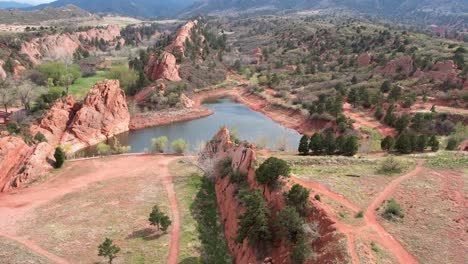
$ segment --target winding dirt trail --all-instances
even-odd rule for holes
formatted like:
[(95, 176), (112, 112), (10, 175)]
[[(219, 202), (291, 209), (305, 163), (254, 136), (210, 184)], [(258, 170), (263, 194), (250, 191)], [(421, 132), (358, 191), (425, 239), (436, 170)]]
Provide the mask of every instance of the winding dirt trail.
[[(125, 155), (127, 156), (112, 157), (101, 159), (84, 160), (68, 162), (63, 170), (55, 176), (40, 184), (24, 189), (8, 193), (0, 193), (0, 235), (8, 239), (18, 242), (38, 254), (42, 255), (55, 262), (61, 264), (71, 263), (70, 262), (39, 247), (36, 243), (18, 235), (18, 222), (29, 214), (34, 214), (34, 209), (51, 201), (67, 194), (79, 191), (88, 186), (104, 180), (119, 178), (131, 178), (140, 175), (146, 171), (157, 169), (155, 175), (155, 179), (160, 180), (165, 186), (167, 191), (173, 217), (170, 234), (171, 239), (168, 259), (168, 263), (173, 264), (177, 263), (177, 257), (179, 248), (180, 234), (180, 218), (177, 201), (171, 175), (168, 168), (169, 163), (179, 158), (178, 156), (162, 155)], [(90, 169), (87, 167), (93, 167), (98, 169)], [(79, 173), (73, 172), (80, 169)]]
[[(417, 165), (413, 170), (395, 179), (389, 184), (384, 189), (372, 202), (370, 206), (365, 211), (362, 224), (358, 225), (351, 225), (344, 223), (332, 208), (322, 203), (318, 203), (312, 196), (310, 200), (315, 205), (326, 211), (331, 220), (335, 222), (334, 227), (340, 232), (344, 234), (347, 238), (348, 249), (352, 259), (353, 263), (357, 264), (361, 263), (355, 247), (355, 240), (360, 237), (370, 237), (367, 231), (371, 230), (377, 233), (378, 242), (387, 250), (393, 254), (400, 264), (419, 264), (418, 260), (410, 253), (389, 233), (385, 229), (380, 223), (377, 218), (376, 209), (394, 193), (399, 184), (406, 180), (419, 174), (423, 170), (424, 160), (417, 160)], [(353, 212), (358, 212), (362, 210), (359, 206), (355, 205), (342, 196), (329, 190), (324, 186), (316, 182), (306, 181), (292, 177), (292, 181), (305, 187), (316, 191), (322, 195), (335, 201), (341, 204)]]

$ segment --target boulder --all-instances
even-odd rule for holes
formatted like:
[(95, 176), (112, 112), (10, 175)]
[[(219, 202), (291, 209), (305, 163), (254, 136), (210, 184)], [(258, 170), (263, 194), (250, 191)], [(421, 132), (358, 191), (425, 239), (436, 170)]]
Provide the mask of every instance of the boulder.
[(8, 76), (7, 75), (3, 68), (4, 62), (5, 61), (0, 60), (0, 79), (4, 79)]
[(61, 143), (70, 146), (70, 152), (74, 152), (88, 146), (96, 144), (115, 135), (128, 131), (129, 127), (130, 116), (124, 92), (120, 89), (119, 80), (105, 80), (95, 84), (86, 97), (81, 107), (75, 114), (62, 138)]
[(264, 56), (262, 51), (260, 47), (256, 47), (258, 48), (254, 49), (253, 53), (256, 59), (256, 64), (258, 65), (264, 62)]
[(182, 94), (181, 97), (181, 102), (183, 107), (186, 108), (193, 108), (195, 104), (195, 102), (189, 98), (184, 94)]
[(171, 53), (164, 51), (158, 58), (156, 54), (151, 54), (147, 64), (145, 68), (145, 72), (148, 77), (154, 80), (165, 79), (171, 81), (180, 81), (181, 79), (179, 72), (179, 67), (177, 63), (176, 57)]

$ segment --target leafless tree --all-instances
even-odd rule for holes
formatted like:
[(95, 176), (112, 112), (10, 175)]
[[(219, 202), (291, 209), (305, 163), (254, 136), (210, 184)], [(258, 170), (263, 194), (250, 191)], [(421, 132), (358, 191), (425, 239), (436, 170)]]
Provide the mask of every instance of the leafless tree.
[(12, 105), (15, 101), (17, 98), (17, 94), (15, 88), (10, 79), (3, 79), (5, 80), (0, 80), (0, 103), (1, 105), (4, 109), (6, 113), (4, 117), (5, 124), (7, 120), (8, 108), (8, 107)]
[(26, 81), (21, 82), (16, 86), (17, 92), (17, 94), (23, 106), (27, 112), (30, 112), (31, 108), (31, 103), (37, 99), (43, 94), (46, 92), (45, 88), (40, 86), (35, 85), (35, 84), (28, 80), (24, 80)]

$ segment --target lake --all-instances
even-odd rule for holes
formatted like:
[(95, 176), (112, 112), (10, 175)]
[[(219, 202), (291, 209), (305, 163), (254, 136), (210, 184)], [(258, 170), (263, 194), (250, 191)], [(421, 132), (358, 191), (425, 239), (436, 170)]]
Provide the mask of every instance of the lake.
[[(203, 106), (212, 110), (214, 114), (204, 118), (181, 122), (163, 126), (154, 127), (131, 131), (116, 136), (122, 145), (127, 145), (132, 147), (130, 153), (139, 153), (151, 151), (151, 140), (158, 137), (165, 136), (169, 139), (168, 148), (170, 148), (170, 143), (175, 140), (182, 138), (188, 143), (188, 152), (193, 153), (199, 151), (201, 147), (215, 135), (222, 126), (226, 125), (233, 133), (237, 134), (240, 140), (246, 140), (260, 146), (264, 146), (271, 150), (277, 150), (283, 148), (296, 151), (301, 135), (294, 130), (284, 127), (276, 123), (266, 116), (230, 99), (223, 98), (204, 102)], [(95, 147), (91, 147), (82, 151), (77, 155), (82, 156), (92, 156), (97, 154)]]

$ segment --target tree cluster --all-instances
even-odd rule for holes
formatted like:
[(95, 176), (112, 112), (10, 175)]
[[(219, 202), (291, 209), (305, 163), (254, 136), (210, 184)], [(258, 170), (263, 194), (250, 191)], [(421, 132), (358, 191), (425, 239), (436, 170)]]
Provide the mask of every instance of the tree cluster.
[(298, 151), (303, 155), (308, 155), (311, 153), (315, 155), (339, 155), (352, 156), (356, 154), (359, 148), (358, 142), (355, 136), (345, 136), (343, 135), (335, 136), (335, 133), (329, 131), (325, 133), (316, 132), (310, 139), (305, 135), (301, 138), (299, 145)]

